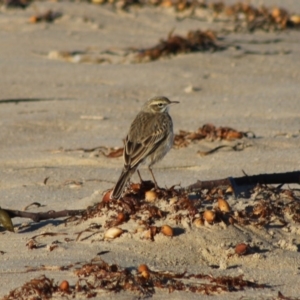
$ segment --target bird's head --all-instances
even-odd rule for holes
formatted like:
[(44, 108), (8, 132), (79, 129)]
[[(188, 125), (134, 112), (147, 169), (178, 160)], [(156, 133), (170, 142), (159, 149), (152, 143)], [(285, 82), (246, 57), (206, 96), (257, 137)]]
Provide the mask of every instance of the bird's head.
[(170, 105), (175, 104), (180, 102), (176, 101), (171, 101), (167, 98), (163, 96), (155, 96), (157, 97), (150, 98), (146, 103), (143, 108), (143, 110), (155, 113), (160, 113), (167, 112), (169, 108)]

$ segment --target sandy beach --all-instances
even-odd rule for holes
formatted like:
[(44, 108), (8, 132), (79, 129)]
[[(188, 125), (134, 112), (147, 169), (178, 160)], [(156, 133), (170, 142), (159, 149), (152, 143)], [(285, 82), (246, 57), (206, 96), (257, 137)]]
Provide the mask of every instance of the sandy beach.
[[(234, 21), (227, 16), (215, 14), (209, 9), (175, 11), (173, 7), (149, 6), (131, 6), (126, 10), (110, 4), (100, 5), (84, 2), (34, 1), (24, 9), (2, 7), (0, 11), (0, 92), (0, 208), (22, 210), (34, 201), (41, 205), (28, 208), (28, 212), (39, 212), (84, 209), (102, 201), (103, 192), (113, 187), (123, 167), (122, 157), (108, 158), (97, 147), (121, 147), (131, 122), (147, 99), (156, 95), (163, 95), (181, 103), (171, 108), (175, 132), (196, 130), (206, 124), (233, 128), (241, 132), (253, 132), (256, 138), (246, 137), (238, 140), (204, 139), (170, 151), (164, 159), (153, 168), (160, 188), (169, 188), (174, 185), (185, 187), (199, 180), (210, 180), (247, 175), (300, 171), (300, 30), (296, 28), (269, 31), (258, 29), (249, 32), (246, 28), (233, 31)], [(244, 275), (242, 279), (265, 286), (260, 288), (247, 286), (242, 290), (216, 292), (209, 295), (187, 291), (170, 292), (156, 287), (151, 299), (271, 299), (299, 299), (300, 291), (300, 223), (285, 210), (283, 220), (273, 216), (262, 226), (234, 224), (218, 221), (198, 227), (194, 225), (186, 210), (176, 210), (169, 199), (158, 199), (150, 204), (166, 212), (166, 216), (154, 220), (152, 225), (159, 227), (166, 224), (175, 229), (173, 238), (158, 232), (153, 241), (146, 238), (139, 218), (143, 219), (143, 213), (118, 226), (125, 231), (120, 237), (110, 240), (103, 239), (107, 223), (116, 213), (105, 208), (97, 217), (65, 224), (64, 219), (46, 220), (36, 223), (29, 219), (12, 218), (15, 233), (7, 231), (0, 225), (0, 298), (34, 278), (44, 275), (56, 284), (66, 279), (73, 288), (78, 279), (74, 272), (77, 263), (82, 265), (97, 257), (135, 273), (140, 264), (145, 264), (154, 272), (204, 274), (215, 277)], [(137, 62), (136, 57), (137, 49), (147, 49), (168, 38), (168, 33), (185, 37), (193, 30), (214, 31), (218, 37), (215, 42), (223, 51), (212, 51), (181, 53), (146, 62)], [(300, 202), (299, 184), (285, 185), (281, 189), (293, 190), (292, 198), (281, 192), (269, 198), (263, 193), (255, 198), (255, 192), (223, 195), (231, 208), (232, 214), (254, 206), (262, 201), (278, 201), (286, 206)], [(300, 16), (300, 2), (296, 0), (280, 1), (279, 0), (249, 1), (255, 8), (262, 4), (271, 9), (280, 4), (291, 15)], [(119, 293), (96, 289), (96, 299), (137, 299), (142, 293), (123, 290)], [(203, 211), (214, 209), (219, 197), (215, 194), (209, 202), (201, 193), (197, 201), (201, 204), (197, 216), (202, 216)], [(210, 155), (202, 156), (197, 151), (207, 151), (219, 145), (233, 146), (239, 141), (246, 147), (241, 151), (224, 148)], [(46, 12), (48, 9), (61, 15), (52, 22), (33, 22), (32, 17)], [(236, 255), (234, 246), (243, 242), (252, 250), (246, 255)], [(38, 248), (29, 249), (28, 243), (35, 235)], [(60, 299), (71, 296), (56, 291), (51, 298)], [(87, 293), (74, 292), (75, 299), (87, 299)], [(144, 179), (151, 180), (147, 168), (140, 168)], [(92, 224), (97, 225), (77, 238), (79, 233), (87, 229)], [(136, 173), (131, 181), (140, 182)], [(182, 217), (181, 223), (176, 218), (180, 213)], [(62, 271), (62, 266), (73, 266)], [(237, 2), (228, 0), (227, 5)]]

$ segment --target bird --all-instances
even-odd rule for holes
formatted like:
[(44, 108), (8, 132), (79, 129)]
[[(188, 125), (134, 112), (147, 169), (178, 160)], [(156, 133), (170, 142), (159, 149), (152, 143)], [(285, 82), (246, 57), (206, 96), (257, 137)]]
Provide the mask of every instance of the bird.
[(152, 166), (163, 158), (172, 147), (174, 138), (172, 117), (169, 114), (169, 107), (173, 104), (180, 103), (177, 101), (170, 101), (167, 97), (161, 96), (156, 96), (149, 99), (142, 107), (141, 111), (137, 114), (130, 127), (124, 142), (123, 158), (124, 164), (121, 174), (110, 196), (111, 199), (120, 199), (124, 191), (125, 186), (136, 170), (142, 182), (142, 180), (138, 168), (141, 164), (146, 163), (151, 174), (156, 188), (158, 187), (152, 170)]

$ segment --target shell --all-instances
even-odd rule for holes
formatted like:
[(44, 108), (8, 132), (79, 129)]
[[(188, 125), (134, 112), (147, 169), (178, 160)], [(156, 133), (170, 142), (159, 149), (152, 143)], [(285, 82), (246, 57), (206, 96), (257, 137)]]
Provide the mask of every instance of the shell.
[(300, 23), (300, 15), (293, 15), (290, 17), (290, 21), (291, 21), (295, 24), (299, 25)]
[(234, 191), (232, 186), (230, 186), (226, 189), (225, 193), (230, 194), (232, 194)]
[(102, 201), (107, 203), (111, 201), (111, 198), (110, 198), (112, 190), (111, 189), (107, 191), (104, 195), (102, 199)]
[(239, 243), (241, 244), (237, 244), (235, 248), (235, 253), (239, 255), (243, 255), (247, 254), (247, 253), (249, 249), (249, 245), (245, 243)]
[(141, 235), (141, 238), (144, 239), (152, 239), (151, 229), (146, 229), (148, 230), (144, 230)]
[(117, 216), (117, 220), (119, 223), (119, 224), (124, 222), (127, 221), (127, 217), (126, 214), (122, 213), (124, 212), (119, 212)]
[(139, 183), (132, 183), (130, 187), (131, 187), (131, 188), (134, 193), (138, 193), (139, 192), (141, 188), (141, 184)]
[(142, 272), (141, 273), (142, 277), (145, 277), (143, 278), (147, 279), (151, 276), (150, 275), (149, 271), (144, 271)]
[(225, 199), (221, 198), (219, 198), (218, 201), (218, 209), (219, 207), (220, 211), (225, 212), (230, 212), (231, 210), (231, 209), (228, 203)]
[(145, 264), (141, 264), (138, 268), (138, 273), (140, 273), (142, 277), (145, 277), (143, 278), (148, 279), (150, 276), (150, 272), (151, 272), (147, 265)]
[(280, 8), (276, 7), (272, 10), (271, 14), (274, 19), (279, 18), (282, 14), (282, 10)]
[(59, 287), (61, 291), (68, 292), (69, 290), (69, 282), (65, 280), (63, 280), (60, 285)]
[(146, 191), (145, 194), (145, 200), (148, 202), (154, 202), (157, 198), (157, 193), (155, 191), (151, 190), (150, 191)]
[(194, 219), (193, 223), (195, 227), (199, 227), (198, 228), (203, 226), (204, 224), (204, 222), (202, 218), (198, 218)]
[(214, 222), (216, 217), (216, 213), (215, 212), (210, 210), (206, 210), (205, 212), (204, 210), (203, 217), (209, 224), (210, 222), (210, 224)]
[(176, 196), (174, 197), (169, 200), (169, 204), (171, 205), (175, 204), (178, 200), (178, 197)]
[(104, 0), (92, 0), (92, 3), (97, 4), (102, 4), (106, 1)]
[(120, 236), (124, 231), (124, 230), (118, 227), (114, 227), (110, 228), (105, 232), (104, 237), (106, 239), (114, 239)]
[(145, 231), (145, 227), (140, 227), (142, 226), (138, 227), (137, 227), (135, 231), (137, 233), (141, 233)]
[(29, 19), (29, 23), (37, 23), (38, 21), (38, 20), (37, 16), (31, 16)]
[(138, 271), (140, 273), (141, 273), (145, 271), (149, 272), (149, 269), (147, 265), (145, 264), (141, 264), (140, 266), (139, 264)]
[(171, 238), (174, 234), (173, 230), (170, 226), (166, 225), (163, 225), (160, 230), (160, 232), (167, 236), (171, 236)]

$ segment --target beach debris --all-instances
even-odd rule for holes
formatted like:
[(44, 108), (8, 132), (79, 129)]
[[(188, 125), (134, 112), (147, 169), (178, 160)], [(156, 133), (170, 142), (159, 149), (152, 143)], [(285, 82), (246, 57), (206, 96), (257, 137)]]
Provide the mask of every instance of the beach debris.
[[(135, 222), (146, 231), (150, 229), (149, 235), (152, 240), (155, 235), (161, 231), (161, 227), (156, 226), (156, 222), (166, 220), (179, 224), (186, 222), (197, 227), (202, 226), (203, 220), (212, 225), (222, 223), (227, 226), (234, 225), (246, 226), (251, 225), (258, 228), (274, 224), (281, 227), (285, 227), (291, 222), (300, 223), (300, 195), (297, 190), (289, 188), (282, 188), (283, 184), (277, 186), (258, 184), (248, 192), (253, 202), (246, 207), (237, 209), (230, 206), (227, 199), (233, 195), (233, 189), (227, 189), (233, 183), (239, 185), (259, 182), (278, 183), (285, 179), (285, 183), (297, 183), (299, 179), (299, 171), (279, 174), (264, 174), (252, 176), (247, 175), (243, 177), (201, 182), (199, 181), (185, 188), (175, 185), (169, 188), (155, 188), (157, 202), (146, 202), (146, 192), (154, 189), (154, 181), (144, 181), (140, 183), (130, 183), (126, 188), (121, 200), (110, 199), (111, 189), (105, 192), (101, 201), (89, 207), (85, 210), (73, 210), (41, 212), (38, 213), (5, 209), (10, 218), (17, 217), (30, 218), (36, 222), (44, 220), (66, 217), (65, 223), (75, 222), (80, 223), (96, 217), (105, 217), (103, 227), (107, 229), (116, 227), (129, 221)], [(80, 241), (85, 240), (96, 234), (103, 234), (100, 224), (92, 223), (88, 228), (78, 233), (77, 242), (82, 233), (86, 232), (91, 233)], [(66, 233), (45, 232), (39, 235), (32, 236), (32, 240), (42, 237), (61, 235)], [(34, 243), (28, 247), (35, 248)]]
[(111, 195), (112, 189), (110, 189), (106, 191), (103, 193), (103, 196), (102, 201), (106, 203), (110, 202), (111, 200)]
[(230, 212), (231, 210), (230, 206), (226, 200), (222, 198), (218, 198), (217, 205), (218, 203), (218, 209), (219, 207), (220, 211), (225, 212)]
[(255, 134), (250, 131), (242, 132), (244, 131), (239, 131), (230, 127), (221, 127), (223, 126), (217, 127), (212, 124), (205, 124), (201, 127), (200, 127), (195, 131), (189, 131), (179, 130), (179, 134), (175, 134), (174, 141), (174, 148), (178, 148), (187, 147), (190, 143), (198, 141), (205, 139), (210, 141), (221, 140), (225, 140), (232, 141), (238, 139), (242, 139), (243, 137), (250, 138), (255, 138)]
[[(179, 0), (177, 1), (167, 0), (93, 0), (90, 2), (97, 5), (103, 5), (109, 3), (118, 9), (127, 10), (132, 6), (159, 6), (163, 8), (168, 8), (173, 7), (179, 19), (200, 14), (202, 18), (206, 18), (211, 21), (223, 21), (225, 25), (226, 31), (245, 31), (252, 32), (257, 30), (272, 31), (276, 31), (289, 29), (300, 28), (300, 14), (290, 12), (286, 9), (278, 6), (272, 7), (267, 7), (263, 5), (257, 6), (251, 4), (247, 1), (238, 1), (232, 4), (226, 4), (222, 1), (211, 2), (200, 0)], [(32, 23), (42, 22), (51, 22), (62, 15), (59, 13), (49, 10), (45, 13), (32, 16), (29, 21)], [(3, 0), (5, 7), (16, 7), (25, 8), (33, 1), (29, 0)], [(99, 63), (104, 62), (100, 59), (85, 58), (81, 59), (85, 62)], [(74, 61), (71, 57), (68, 61), (75, 62), (79, 62), (77, 57)], [(183, 11), (188, 11), (188, 15), (181, 16)]]
[(60, 290), (66, 293), (68, 293), (70, 289), (70, 286), (68, 281), (66, 280), (64, 280), (60, 283), (59, 288)]
[(210, 210), (205, 210), (203, 214), (203, 216), (204, 220), (208, 222), (209, 224), (213, 224), (216, 218), (216, 213), (214, 211)]
[(174, 236), (174, 233), (173, 228), (168, 225), (163, 225), (162, 227), (161, 225), (160, 232), (166, 236), (170, 236), (170, 237)]
[(118, 212), (116, 216), (112, 216), (112, 218), (111, 220), (107, 220), (104, 226), (105, 228), (109, 228), (121, 225), (121, 224), (126, 223), (129, 219), (129, 218), (128, 214), (121, 211), (122, 212)]
[(238, 31), (245, 30), (252, 32), (259, 29), (267, 31), (282, 30), (289, 28), (294, 28), (299, 25), (297, 15), (291, 14), (285, 9), (280, 7), (268, 8), (264, 6), (256, 7), (246, 2), (238, 2), (229, 6), (223, 5), (223, 12), (229, 17), (233, 18), (235, 24), (234, 31)]
[(33, 240), (35, 239), (30, 239), (26, 244), (26, 245), (29, 250), (36, 249), (38, 248), (38, 244), (37, 241)]
[(233, 151), (240, 151), (244, 150), (244, 149), (252, 146), (252, 145), (247, 143), (241, 142), (243, 143), (237, 143), (233, 145), (222, 145), (218, 146), (206, 151), (200, 150), (197, 151), (197, 155), (198, 154), (202, 156), (206, 156), (214, 153), (221, 149), (227, 148), (225, 149), (230, 149)]
[(2, 225), (5, 229), (9, 231), (14, 232), (14, 230), (13, 223), (12, 223), (10, 215), (8, 214), (6, 210), (0, 208), (0, 224), (2, 224)]
[(118, 237), (122, 235), (123, 232), (124, 234), (124, 230), (118, 227), (113, 227), (109, 228), (106, 232), (105, 231), (104, 238), (108, 240), (117, 238)]
[(87, 148), (83, 148), (83, 147), (71, 149), (60, 149), (52, 150), (51, 152), (55, 153), (66, 152), (75, 152), (90, 153), (94, 152), (93, 156), (96, 157), (100, 155), (103, 155), (108, 158), (114, 158), (121, 157), (123, 154), (123, 147), (113, 147), (101, 146), (97, 146), (99, 147)]
[(45, 22), (50, 23), (59, 18), (63, 15), (62, 14), (61, 12), (55, 12), (51, 10), (47, 10), (46, 12), (34, 15), (30, 17), (29, 22), (30, 23), (35, 24), (33, 23)]
[(149, 190), (151, 191), (146, 191), (145, 194), (145, 200), (148, 202), (154, 202), (157, 198), (157, 192), (153, 190)]
[(87, 51), (89, 50), (83, 51), (63, 51), (53, 50), (48, 53), (47, 58), (53, 60), (58, 60), (73, 63), (82, 63), (101, 64), (105, 62), (111, 63), (110, 62), (110, 61), (99, 54), (97, 53)]
[(247, 288), (256, 289), (266, 288), (266, 285), (243, 279), (243, 275), (235, 276), (223, 276), (215, 277), (210, 274), (189, 274), (188, 272), (178, 273), (163, 270), (161, 271), (153, 271), (145, 264), (139, 265), (137, 269), (129, 268), (123, 268), (116, 264), (109, 264), (99, 257), (97, 257), (88, 263), (81, 263), (81, 267), (77, 262), (74, 272), (78, 279), (75, 285), (70, 285), (68, 281), (64, 280), (59, 284), (44, 275), (26, 282), (23, 286), (10, 291), (8, 295), (4, 296), (2, 300), (21, 299), (31, 299), (35, 298), (48, 299), (61, 295), (66, 294), (73, 298), (78, 297), (85, 299), (97, 296), (101, 291), (116, 292), (126, 291), (138, 294), (141, 297), (152, 297), (157, 290), (165, 290), (170, 293), (177, 291), (182, 291), (210, 295), (220, 294), (225, 292), (242, 291)]
[[(242, 209), (233, 209), (229, 204), (225, 197), (232, 195), (232, 191), (228, 191), (228, 186), (225, 185), (218, 188), (212, 187), (213, 188), (198, 191), (197, 198), (191, 199), (185, 189), (165, 188), (157, 188), (156, 191), (158, 201), (152, 202), (145, 201), (145, 192), (153, 188), (154, 183), (149, 184), (148, 181), (146, 185), (140, 184), (130, 184), (125, 191), (122, 199), (118, 200), (111, 199), (107, 202), (104, 197), (100, 203), (88, 208), (82, 216), (83, 221), (98, 216), (102, 216), (107, 215), (107, 211), (114, 213), (113, 216), (108, 218), (104, 226), (106, 228), (114, 227), (127, 222), (130, 220), (145, 228), (142, 235), (144, 239), (154, 240), (155, 235), (166, 230), (171, 230), (166, 227), (155, 225), (157, 221), (166, 220), (171, 220), (177, 224), (182, 224), (185, 222), (189, 222), (198, 228), (205, 225), (204, 221), (211, 226), (222, 222), (225, 226), (235, 225), (246, 226), (251, 225), (259, 228), (274, 223), (279, 224), (282, 228), (288, 225), (288, 218), (292, 220), (296, 223), (300, 223), (300, 202), (292, 199), (299, 199), (299, 193), (290, 189), (276, 188), (265, 185), (257, 185), (254, 189), (250, 191), (250, 195), (256, 201)], [(131, 185), (141, 187), (133, 192)], [(215, 207), (211, 206), (215, 203)]]
[[(99, 224), (95, 223), (91, 223), (88, 228), (85, 229), (79, 232), (76, 232), (77, 236), (76, 241), (81, 241), (86, 240), (95, 235), (101, 233), (101, 231), (99, 230), (102, 226)], [(82, 234), (87, 232), (90, 233), (89, 235), (81, 239), (80, 238)]]
[(162, 57), (183, 53), (211, 51), (219, 51), (227, 49), (225, 46), (222, 46), (217, 43), (217, 34), (210, 30), (205, 31), (197, 30), (193, 31), (189, 31), (185, 37), (178, 35), (174, 35), (172, 30), (168, 35), (167, 39), (163, 39), (156, 45), (152, 47), (138, 50), (138, 54), (136, 56), (137, 62), (143, 62), (156, 60)]
[(31, 0), (2, 0), (3, 4), (7, 7), (14, 8), (25, 8), (33, 1)]
[(128, 214), (121, 212), (119, 212), (117, 216), (116, 221), (114, 224), (114, 226), (119, 225), (127, 221), (128, 219)]
[(197, 217), (199, 218), (195, 218), (193, 221), (194, 226), (198, 228), (202, 227), (203, 225), (204, 227), (204, 222), (203, 218)]
[[(214, 277), (211, 275), (201, 274), (177, 273), (166, 271), (153, 271), (145, 264), (139, 265), (137, 269), (127, 268), (123, 268), (116, 264), (110, 265), (100, 258), (98, 261), (94, 260), (90, 263), (84, 265), (74, 273), (80, 278), (75, 286), (85, 286), (82, 290), (86, 293), (88, 288), (92, 291), (96, 291), (105, 290), (117, 292), (122, 291), (126, 291), (136, 292), (143, 296), (151, 296), (155, 293), (156, 289), (162, 290), (166, 290), (170, 293), (177, 291), (186, 291), (210, 295), (217, 293), (241, 290), (245, 288), (265, 288), (265, 285), (256, 283), (252, 281), (244, 280), (242, 275), (235, 277), (226, 276)], [(88, 286), (87, 284), (90, 277), (95, 279), (91, 285), (90, 280)]]
[(45, 206), (38, 202), (34, 202), (32, 203), (31, 203), (25, 206), (23, 209), (25, 211), (32, 207), (40, 207)]
[(138, 271), (141, 275), (143, 277), (146, 279), (149, 279), (150, 275), (150, 270), (147, 265), (143, 264), (142, 264), (138, 267)]
[(41, 276), (33, 279), (32, 279), (24, 284), (21, 288), (17, 288), (9, 292), (9, 294), (3, 297), (3, 300), (7, 300), (18, 299), (22, 300), (29, 299), (51, 299), (53, 294), (58, 291), (59, 287), (54, 283), (54, 279), (50, 279), (44, 275)]
[(184, 88), (185, 93), (187, 93), (187, 94), (196, 92), (201, 91), (201, 88), (195, 86), (191, 84), (190, 84)]
[(299, 27), (300, 23), (300, 14), (290, 13), (287, 9), (279, 7), (271, 7), (269, 8), (262, 5), (258, 6), (253, 5), (246, 1), (238, 1), (232, 4), (227, 4), (222, 1), (210, 2), (212, 1), (194, 0), (180, 0), (176, 1), (168, 0), (98, 0), (92, 0), (92, 3), (97, 4), (101, 4), (110, 3), (118, 9), (128, 10), (132, 6), (159, 6), (165, 8), (173, 7), (175, 11), (180, 14), (184, 11), (188, 11), (189, 15), (197, 15), (198, 11), (199, 11), (202, 17), (206, 15), (206, 19), (226, 22), (231, 21), (234, 25), (232, 29), (234, 31), (249, 31), (262, 30), (269, 31), (290, 29)]
[(46, 245), (48, 246), (46, 247), (48, 251), (49, 250), (51, 252), (55, 249), (59, 247), (58, 243), (59, 244), (62, 242), (57, 241), (53, 241), (50, 245)]
[[(100, 64), (105, 63), (114, 64), (135, 63), (139, 63), (153, 61), (163, 57), (169, 57), (173, 55), (190, 53), (192, 52), (221, 51), (228, 48), (224, 45), (219, 44), (218, 40), (220, 39), (214, 31), (210, 30), (203, 31), (199, 29), (190, 31), (184, 36), (173, 34), (173, 30), (169, 32), (166, 39), (161, 39), (157, 45), (148, 48), (128, 47), (125, 49), (110, 49), (98, 51), (94, 49), (67, 51), (52, 50), (47, 54), (47, 58), (53, 60), (58, 60), (73, 63), (83, 63)], [(187, 92), (194, 91), (199, 91), (200, 89), (192, 86)]]
[(33, 249), (37, 249), (46, 247), (47, 245), (47, 248), (50, 252), (57, 248), (60, 243), (58, 240), (52, 241), (52, 243), (48, 245), (39, 243), (37, 240), (37, 238), (44, 237), (50, 237), (63, 235), (67, 235), (67, 233), (46, 232), (45, 232), (44, 233), (36, 235), (30, 238), (26, 243), (27, 248), (31, 250)]
[(242, 255), (244, 255), (248, 253), (249, 249), (249, 245), (245, 243), (240, 243), (236, 245), (235, 249), (235, 253), (241, 256)]
[(101, 51), (98, 53), (88, 51), (90, 50), (82, 51), (61, 51), (53, 50), (48, 53), (47, 58), (53, 60), (58, 60), (73, 63), (81, 63), (100, 64), (104, 63), (115, 64), (122, 64), (126, 62), (133, 63), (137, 63), (153, 61), (163, 57), (184, 53), (210, 51), (216, 51), (225, 50), (226, 46), (221, 46), (216, 43), (216, 35), (210, 31), (202, 32), (200, 29), (195, 31), (190, 31), (186, 38), (178, 35), (170, 35), (166, 40), (162, 40), (155, 46), (148, 48), (137, 49), (134, 47), (130, 48), (125, 55), (119, 55), (108, 50), (106, 51)]

